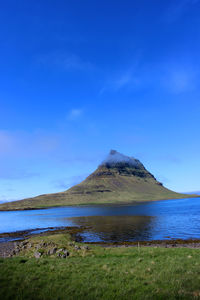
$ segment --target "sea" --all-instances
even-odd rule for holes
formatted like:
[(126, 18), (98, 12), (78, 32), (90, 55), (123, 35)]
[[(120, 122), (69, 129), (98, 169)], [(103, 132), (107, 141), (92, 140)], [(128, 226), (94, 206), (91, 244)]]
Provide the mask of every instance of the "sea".
[[(56, 228), (66, 226), (74, 226), (78, 227), (83, 226), (84, 230), (80, 234), (81, 239), (85, 242), (112, 242), (135, 241), (146, 241), (176, 239), (200, 239), (200, 198), (187, 198), (185, 199), (167, 200), (139, 203), (141, 204), (121, 205), (77, 206), (60, 207), (34, 210), (16, 211), (0, 212), (0, 233), (5, 233), (29, 230), (32, 232), (43, 231), (50, 227)], [(0, 242), (5, 241), (3, 238), (0, 238)], [(11, 240), (16, 238), (12, 237), (8, 237)]]

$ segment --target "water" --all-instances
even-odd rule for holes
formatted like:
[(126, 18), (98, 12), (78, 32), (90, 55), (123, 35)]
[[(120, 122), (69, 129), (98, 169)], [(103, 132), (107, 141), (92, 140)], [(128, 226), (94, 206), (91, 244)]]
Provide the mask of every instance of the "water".
[(191, 199), (168, 200), (164, 201), (148, 202), (140, 204), (121, 206), (117, 205), (107, 206), (83, 206), (52, 208), (43, 210), (39, 210), (0, 212), (0, 233), (17, 231), (40, 228), (67, 226), (85, 226), (87, 227), (81, 235), (84, 241), (88, 242), (101, 241), (135, 241), (165, 239), (179, 238), (183, 239), (194, 238), (200, 238), (200, 198), (189, 198)]

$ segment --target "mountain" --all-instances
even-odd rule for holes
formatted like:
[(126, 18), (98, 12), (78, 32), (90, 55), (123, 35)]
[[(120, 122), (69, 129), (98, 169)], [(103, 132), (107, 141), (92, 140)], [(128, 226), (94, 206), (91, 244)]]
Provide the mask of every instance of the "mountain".
[(181, 194), (172, 191), (166, 188), (159, 182), (156, 179), (144, 166), (138, 159), (126, 156), (112, 149), (107, 157), (94, 172), (90, 175), (82, 182), (63, 192), (42, 195), (32, 198), (6, 203), (0, 205), (0, 210), (8, 210), (27, 209), (42, 208), (56, 206), (60, 206), (88, 204), (88, 205), (95, 204), (109, 204), (118, 203), (118, 204), (135, 202), (161, 200), (168, 199), (173, 199), (195, 197), (199, 197), (196, 195)]

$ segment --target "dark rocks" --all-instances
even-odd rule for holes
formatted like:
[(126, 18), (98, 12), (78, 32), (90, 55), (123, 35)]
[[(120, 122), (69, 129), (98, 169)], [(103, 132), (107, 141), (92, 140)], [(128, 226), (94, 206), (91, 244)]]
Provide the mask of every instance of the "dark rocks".
[(18, 242), (14, 242), (13, 244), (15, 248), (19, 246), (19, 243)]
[(57, 256), (61, 258), (66, 258), (66, 255), (64, 254), (58, 253), (58, 255)]
[(24, 246), (29, 242), (26, 241), (24, 241), (20, 243), (20, 246)]
[(47, 255), (52, 255), (57, 254), (57, 257), (61, 258), (65, 258), (70, 255), (69, 251), (63, 248), (61, 248), (57, 250), (57, 248), (55, 247), (51, 249), (47, 252)]
[(76, 250), (89, 250), (90, 248), (86, 245), (79, 247), (81, 246), (75, 245), (74, 248)]
[(81, 250), (81, 248), (77, 245), (75, 245), (74, 248), (76, 250)]
[(68, 242), (68, 246), (74, 246), (74, 242)]
[(65, 249), (61, 248), (57, 250), (57, 253), (63, 252), (64, 250)]
[[(33, 244), (27, 241), (22, 241), (24, 242), (14, 242), (13, 244), (14, 248), (11, 253), (11, 255), (18, 255), (21, 251), (32, 248), (33, 246)], [(37, 250), (39, 249), (38, 247)]]
[(26, 249), (28, 242), (29, 241), (24, 241), (18, 244), (18, 246), (22, 249)]
[(39, 243), (36, 247), (36, 249), (44, 248), (48, 245), (46, 243), (42, 242), (43, 243)]
[(81, 249), (86, 250), (90, 250), (90, 248), (86, 245), (84, 246), (82, 246)]
[(20, 259), (19, 263), (26, 263), (27, 261), (27, 259)]
[(69, 252), (66, 250), (64, 250), (64, 254), (67, 256), (69, 256)]
[(56, 247), (52, 248), (47, 252), (48, 255), (52, 255), (56, 253), (57, 249)]
[(29, 249), (33, 247), (32, 243), (28, 243), (27, 248)]
[(69, 256), (70, 253), (65, 249), (59, 249), (57, 253), (57, 256), (61, 258), (67, 258), (65, 257)]

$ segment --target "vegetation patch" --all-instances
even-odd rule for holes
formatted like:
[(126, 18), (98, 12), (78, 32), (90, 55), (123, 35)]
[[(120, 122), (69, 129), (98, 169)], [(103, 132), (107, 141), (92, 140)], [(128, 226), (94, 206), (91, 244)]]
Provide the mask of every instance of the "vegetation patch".
[[(200, 249), (178, 248), (126, 247), (104, 247), (97, 245), (88, 245), (79, 243), (72, 241), (70, 235), (62, 232), (57, 234), (33, 237), (25, 241), (24, 248), (17, 253), (12, 258), (0, 259), (1, 264), (0, 273), (0, 299), (110, 299), (196, 299), (200, 298)], [(39, 249), (43, 249), (40, 257), (35, 259), (34, 254)], [(62, 257), (66, 252), (70, 254)], [(50, 253), (51, 249), (55, 249)]]

